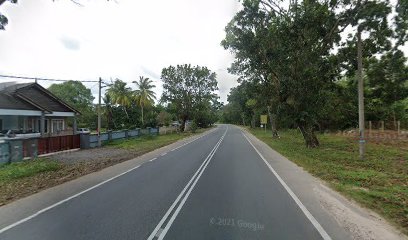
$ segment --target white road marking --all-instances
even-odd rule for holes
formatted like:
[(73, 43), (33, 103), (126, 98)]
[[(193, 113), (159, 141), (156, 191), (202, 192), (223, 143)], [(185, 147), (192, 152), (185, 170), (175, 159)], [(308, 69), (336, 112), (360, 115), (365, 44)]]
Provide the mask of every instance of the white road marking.
[(215, 131), (217, 129), (214, 129), (209, 131), (205, 134), (200, 136), (201, 137), (196, 138), (191, 141), (185, 143), (171, 150), (172, 151), (174, 151), (180, 148), (193, 142), (211, 133)]
[[(98, 187), (115, 179), (136, 169), (140, 167), (140, 165), (138, 165), (119, 174), (115, 176), (101, 182), (91, 187), (80, 192), (60, 201), (40, 210), (33, 214), (16, 222), (5, 227), (1, 229), (0, 230), (0, 234), (21, 224), (30, 220), (47, 211), (60, 205), (81, 195)], [(214, 129), (201, 136), (176, 148), (177, 149), (197, 140), (200, 138), (205, 136), (216, 130), (217, 129)]]
[[(177, 216), (194, 187), (215, 153), (222, 141), (226, 134), (228, 130), (228, 125), (225, 132), (214, 147), (195, 173), (170, 207), (148, 238), (148, 240), (152, 240), (153, 238), (158, 237), (158, 239), (163, 239), (172, 224), (174, 220)], [(178, 203), (187, 190), (187, 194), (186, 194), (166, 225), (164, 229), (161, 228), (164, 223)], [(162, 232), (158, 234), (158, 231), (162, 231)]]
[(168, 153), (166, 151), (165, 153), (163, 153), (159, 156), (164, 156)]
[(325, 240), (331, 240), (331, 238), (328, 234), (319, 223), (307, 209), (295, 194), (283, 180), (278, 174), (272, 167), (269, 163), (258, 150), (252, 143), (248, 137), (242, 132), (243, 135), (250, 144), (265, 163), (278, 180), (289, 194), (302, 211), (305, 215), (310, 221), (322, 237)]
[(154, 158), (149, 160), (149, 162), (151, 162), (157, 159), (157, 157)]
[(23, 223), (38, 216), (39, 215), (66, 202), (75, 198), (100, 186), (113, 180), (140, 167), (140, 165), (138, 165), (126, 171), (108, 179), (101, 182), (89, 188), (69, 197), (58, 202), (41, 210), (40, 210), (33, 214), (16, 222), (1, 229), (0, 230), (0, 234)]

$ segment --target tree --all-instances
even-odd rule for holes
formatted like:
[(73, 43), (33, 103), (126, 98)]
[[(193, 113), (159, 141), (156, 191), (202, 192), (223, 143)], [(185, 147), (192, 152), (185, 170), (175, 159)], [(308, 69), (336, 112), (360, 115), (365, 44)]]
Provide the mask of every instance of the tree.
[(112, 129), (116, 128), (116, 126), (113, 115), (113, 109), (112, 102), (111, 98), (109, 94), (105, 93), (105, 97), (103, 99), (103, 103), (104, 101), (105, 105), (103, 109), (103, 112), (106, 117), (107, 127), (107, 129)]
[(398, 114), (397, 109), (399, 108), (397, 103), (408, 97), (408, 66), (405, 65), (407, 59), (404, 56), (403, 52), (399, 50), (391, 50), (385, 54), (379, 59), (373, 58), (368, 61), (367, 72), (368, 86), (367, 93), (367, 98), (369, 105), (375, 109), (368, 109), (372, 111), (376, 110), (372, 115), (382, 116), (381, 120), (392, 118), (396, 129), (397, 114), (401, 118), (402, 113)]
[(154, 99), (156, 99), (155, 94), (151, 89), (155, 87), (155, 85), (152, 85), (153, 81), (148, 78), (145, 78), (141, 75), (139, 81), (135, 81), (132, 83), (135, 83), (138, 89), (137, 89), (133, 92), (133, 96), (137, 103), (141, 109), (141, 117), (142, 125), (144, 125), (144, 116), (143, 118), (144, 111), (144, 107), (147, 106), (151, 105), (154, 103)]
[(161, 78), (163, 81), (163, 90), (162, 101), (171, 104), (172, 108), (174, 109), (175, 113), (182, 122), (181, 127), (181, 131), (184, 131), (186, 121), (196, 117), (200, 111), (206, 112), (210, 110), (206, 106), (212, 101), (217, 98), (215, 91), (218, 90), (216, 77), (215, 73), (210, 71), (207, 67), (196, 66), (194, 67), (189, 64), (183, 64), (185, 65), (170, 66), (162, 70)]
[(395, 35), (398, 40), (397, 45), (403, 45), (407, 42), (408, 38), (408, 1), (406, 0), (398, 0), (398, 2), (395, 10), (397, 14), (395, 16), (396, 27), (396, 31)]
[(131, 89), (125, 85), (128, 85), (120, 79), (116, 79), (112, 85), (107, 89), (107, 93), (110, 97), (112, 101), (112, 103), (121, 106), (126, 115), (127, 119), (129, 119), (129, 114), (128, 116), (127, 108), (131, 103)]
[(230, 70), (241, 75), (242, 80), (262, 84), (270, 90), (263, 95), (270, 98), (269, 105), (275, 113), (285, 114), (298, 126), (304, 137), (306, 146), (315, 147), (319, 145), (314, 129), (318, 116), (324, 105), (325, 95), (326, 90), (335, 77), (336, 69), (330, 54), (330, 50), (339, 38), (339, 33), (333, 30), (336, 20), (334, 12), (330, 10), (328, 4), (317, 1), (290, 2), (289, 7), (285, 7), (280, 1), (245, 0), (243, 4), (243, 8), (226, 27), (226, 37), (222, 43), (225, 48), (231, 50), (237, 57)]
[[(0, 13), (0, 30), (5, 30), (5, 26), (8, 24), (8, 20), (7, 17)], [(5, 1), (7, 0), (0, 0), (0, 7)], [(17, 3), (17, 0), (8, 0), (12, 3)]]
[(86, 88), (81, 82), (77, 81), (68, 81), (63, 83), (57, 84), (53, 84), (47, 89), (52, 93), (79, 111), (82, 115), (78, 117), (78, 122), (80, 126), (89, 127), (93, 122), (96, 116), (93, 110), (93, 102), (94, 98), (92, 94), (90, 89)]

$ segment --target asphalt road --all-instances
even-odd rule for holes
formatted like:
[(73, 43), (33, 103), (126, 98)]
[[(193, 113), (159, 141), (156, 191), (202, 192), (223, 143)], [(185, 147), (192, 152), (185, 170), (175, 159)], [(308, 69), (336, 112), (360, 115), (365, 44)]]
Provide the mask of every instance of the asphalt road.
[(163, 154), (113, 179), (109, 179), (98, 186), (51, 206), (12, 225), (5, 229), (0, 230), (0, 240), (19, 239), (42, 240), (53, 239), (99, 239), (239, 239), (331, 239), (319, 223), (274, 171), (268, 166), (239, 128), (222, 124), (214, 131), (186, 145)]

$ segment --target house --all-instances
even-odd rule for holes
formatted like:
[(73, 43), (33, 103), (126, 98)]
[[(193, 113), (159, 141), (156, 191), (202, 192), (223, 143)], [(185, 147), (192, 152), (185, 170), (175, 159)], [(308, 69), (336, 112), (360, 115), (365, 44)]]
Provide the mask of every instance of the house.
[[(4, 134), (8, 132), (13, 132), (13, 134), (30, 136), (38, 134), (44, 137), (58, 135), (72, 135), (76, 127), (76, 116), (81, 113), (54, 95), (46, 89), (37, 83), (25, 83), (19, 84), (7, 82), (0, 84), (0, 132)], [(68, 119), (71, 119), (73, 123), (73, 128), (68, 128)]]

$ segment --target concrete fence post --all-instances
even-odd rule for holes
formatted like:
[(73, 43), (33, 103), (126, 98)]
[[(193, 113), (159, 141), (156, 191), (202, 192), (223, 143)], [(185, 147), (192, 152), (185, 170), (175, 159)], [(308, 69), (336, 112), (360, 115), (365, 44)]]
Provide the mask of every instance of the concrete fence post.
[(88, 133), (81, 133), (80, 136), (80, 148), (83, 149), (89, 149), (90, 147), (90, 134)]
[(125, 131), (124, 129), (125, 135), (125, 139), (128, 139), (129, 137), (129, 131), (127, 128)]
[(112, 141), (112, 130), (108, 130), (107, 134), (108, 132), (108, 141)]

